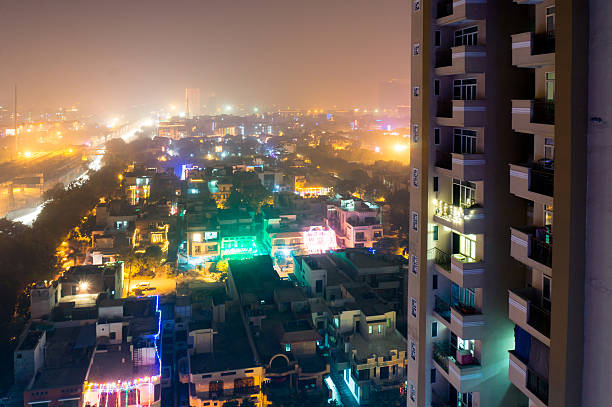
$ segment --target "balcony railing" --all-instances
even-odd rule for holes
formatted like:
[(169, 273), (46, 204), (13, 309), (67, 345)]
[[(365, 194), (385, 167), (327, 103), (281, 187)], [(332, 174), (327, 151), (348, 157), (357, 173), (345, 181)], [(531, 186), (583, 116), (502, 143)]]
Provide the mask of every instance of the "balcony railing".
[(543, 34), (535, 34), (533, 38), (532, 54), (537, 55), (553, 53), (555, 52), (555, 35), (554, 31)]
[(452, 118), (452, 102), (446, 101), (438, 101), (437, 106), (437, 117), (450, 118)]
[(437, 150), (436, 153), (436, 166), (440, 168), (443, 168), (448, 170), (452, 170), (452, 154), (450, 153), (445, 152)]
[(441, 250), (437, 248), (433, 248), (434, 260), (435, 264), (439, 265), (440, 266), (447, 271), (450, 271), (451, 267), (451, 259), (450, 255)]
[(453, 14), (453, 1), (443, 0), (438, 3), (437, 8), (437, 18), (441, 18), (449, 16)]
[(435, 68), (447, 67), (452, 65), (452, 51), (451, 49), (447, 49), (437, 52), (436, 55)]
[(451, 356), (450, 347), (448, 343), (434, 343), (433, 347), (432, 356), (434, 360), (439, 366), (443, 368), (444, 371), (448, 372), (448, 367)]
[(551, 325), (550, 312), (530, 302), (529, 307), (529, 311), (528, 324), (537, 330), (545, 336), (550, 338), (550, 327)]
[(454, 205), (441, 200), (436, 200), (435, 202), (434, 215), (445, 219), (451, 222), (456, 223), (462, 223), (464, 220), (465, 213), (464, 209), (469, 209), (477, 206), (473, 202), (469, 204), (463, 204), (459, 206)]
[(548, 405), (549, 386), (547, 380), (538, 374), (528, 367), (527, 370), (527, 389), (529, 390), (544, 403)]
[(540, 237), (536, 235), (529, 235), (530, 242), (529, 243), (530, 251), (528, 257), (552, 269), (552, 234), (546, 232), (542, 232), (546, 237)]
[(531, 119), (531, 123), (536, 123), (554, 125), (555, 111), (555, 106), (553, 101), (543, 100), (533, 100), (533, 107)]
[(538, 165), (531, 168), (530, 175), (530, 179), (529, 190), (543, 195), (550, 196), (554, 196), (554, 170), (548, 169)]
[(451, 318), (451, 309), (449, 304), (441, 298), (435, 295), (434, 311), (437, 313), (448, 322), (450, 322)]

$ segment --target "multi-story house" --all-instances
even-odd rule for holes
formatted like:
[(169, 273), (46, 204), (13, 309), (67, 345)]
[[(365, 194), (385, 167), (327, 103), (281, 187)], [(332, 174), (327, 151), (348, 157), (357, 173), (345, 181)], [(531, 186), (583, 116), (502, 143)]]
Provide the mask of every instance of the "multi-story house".
[(327, 219), (328, 225), (334, 229), (336, 233), (340, 247), (347, 248), (372, 247), (372, 245), (383, 237), (382, 212), (378, 206), (369, 202), (363, 201), (356, 199), (342, 199), (336, 203), (328, 205), (327, 214)]

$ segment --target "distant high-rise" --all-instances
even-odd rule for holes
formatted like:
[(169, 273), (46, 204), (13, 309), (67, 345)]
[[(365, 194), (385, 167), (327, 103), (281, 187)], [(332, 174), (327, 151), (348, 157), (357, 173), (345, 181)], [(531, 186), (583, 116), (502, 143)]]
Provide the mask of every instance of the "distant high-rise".
[(187, 118), (190, 118), (198, 116), (201, 114), (200, 89), (198, 88), (186, 88), (185, 97), (185, 114)]

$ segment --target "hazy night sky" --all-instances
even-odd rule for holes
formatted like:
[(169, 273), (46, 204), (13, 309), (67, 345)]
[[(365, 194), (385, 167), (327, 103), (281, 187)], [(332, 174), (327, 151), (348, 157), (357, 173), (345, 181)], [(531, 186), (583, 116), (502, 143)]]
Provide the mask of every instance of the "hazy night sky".
[(373, 105), (377, 104), (378, 82), (385, 79), (409, 77), (409, 38), (410, 2), (405, 0), (39, 0), (0, 0), (0, 103), (11, 101), (13, 82), (19, 85), (20, 106), (43, 108), (79, 102), (84, 109), (120, 109), (129, 105), (146, 103), (151, 107), (184, 102), (184, 87), (199, 87), (206, 105), (208, 92), (215, 92), (220, 103), (314, 105)]

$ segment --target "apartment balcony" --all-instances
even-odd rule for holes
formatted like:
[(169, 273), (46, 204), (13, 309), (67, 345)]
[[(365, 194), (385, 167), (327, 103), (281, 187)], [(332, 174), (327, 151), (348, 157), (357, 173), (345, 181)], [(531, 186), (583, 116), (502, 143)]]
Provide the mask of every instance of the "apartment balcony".
[(486, 51), (484, 46), (457, 46), (439, 52), (436, 56), (435, 74), (438, 76), (454, 75), (470, 73), (481, 73), (485, 71), (486, 57)]
[(438, 371), (447, 381), (453, 385), (457, 391), (466, 392), (479, 391), (479, 386), (483, 378), (482, 371), (482, 367), (478, 361), (471, 357), (462, 364), (456, 357), (455, 350), (451, 348), (448, 344), (439, 344), (434, 344), (432, 354), (433, 364)]
[(538, 68), (547, 65), (555, 65), (555, 39), (554, 35), (542, 34), (536, 34), (532, 32), (526, 32), (520, 34), (512, 35), (512, 64), (518, 67), (529, 68)]
[(553, 205), (554, 187), (554, 170), (549, 168), (553, 165), (544, 166), (533, 163), (525, 164), (509, 164), (510, 184), (510, 192), (515, 195), (522, 198), (551, 206)]
[(548, 407), (548, 381), (544, 378), (541, 377), (527, 366), (527, 364), (520, 359), (513, 350), (509, 350), (509, 380), (524, 394), (529, 398), (529, 407)]
[(447, 0), (440, 0), (437, 5), (436, 22), (437, 25), (457, 24), (465, 21), (482, 20), (485, 18), (486, 10), (486, 3), (462, 2)]
[(538, 269), (548, 275), (552, 276), (552, 234), (544, 227), (529, 227), (525, 228), (511, 228), (511, 243), (510, 253), (512, 257), (524, 264), (532, 268)]
[(524, 289), (517, 289), (509, 290), (509, 318), (517, 325), (526, 331), (533, 337), (537, 339), (541, 342), (550, 347), (550, 312), (539, 306), (540, 302), (537, 290), (533, 288), (526, 288)]
[(440, 200), (436, 200), (434, 204), (435, 205), (433, 218), (435, 222), (454, 230), (463, 234), (480, 234), (484, 233), (484, 208), (476, 204), (469, 207), (465, 207), (455, 206)]
[(458, 254), (450, 255), (434, 247), (434, 260), (435, 266), (440, 273), (458, 285), (465, 288), (478, 288), (483, 287), (484, 280), (484, 264), (480, 261)]
[(458, 303), (451, 305), (445, 300), (440, 297), (434, 296), (434, 307), (433, 314), (437, 319), (454, 333), (464, 339), (480, 339), (482, 335), (484, 326), (484, 318), (483, 314), (474, 308)]
[(461, 338), (468, 339), (478, 339), (482, 338), (485, 323), (483, 314), (475, 308), (466, 306), (462, 304), (454, 304), (451, 308), (451, 331)]
[(436, 172), (440, 175), (450, 178), (455, 178), (464, 181), (479, 181), (484, 179), (485, 163), (484, 154), (463, 154), (443, 152), (438, 150), (436, 153), (436, 159), (435, 164), (436, 168)]
[(553, 102), (538, 99), (536, 100), (512, 100), (512, 127), (514, 131), (525, 133), (542, 135), (549, 137), (554, 137), (554, 125), (555, 107)]
[(438, 105), (437, 118), (437, 122), (439, 126), (460, 127), (480, 127), (484, 126), (486, 110), (486, 101), (481, 99), (474, 100), (453, 100), (450, 103), (441, 101)]

